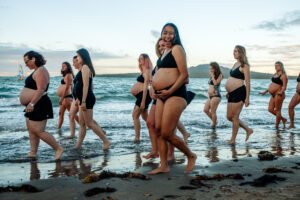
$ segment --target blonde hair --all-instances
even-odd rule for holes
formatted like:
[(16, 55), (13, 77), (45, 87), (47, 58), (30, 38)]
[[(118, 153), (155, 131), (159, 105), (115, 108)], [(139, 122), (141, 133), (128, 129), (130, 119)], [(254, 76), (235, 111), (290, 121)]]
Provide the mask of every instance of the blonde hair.
[(237, 59), (241, 62), (241, 67), (243, 68), (245, 64), (249, 66), (250, 66), (249, 62), (248, 61), (247, 54), (246, 56), (246, 51), (245, 47), (244, 47), (240, 45), (236, 45), (235, 47), (238, 51), (240, 55), (241, 56)]
[[(152, 63), (149, 56), (148, 55), (148, 54), (143, 53), (138, 57), (142, 56), (144, 60), (144, 64), (145, 68), (150, 70), (151, 71), (153, 67)], [(143, 69), (141, 65), (139, 64), (140, 71), (143, 72)]]
[(284, 64), (280, 61), (275, 62), (275, 65), (278, 64), (281, 66), (281, 70), (285, 75), (286, 73), (284, 66)]

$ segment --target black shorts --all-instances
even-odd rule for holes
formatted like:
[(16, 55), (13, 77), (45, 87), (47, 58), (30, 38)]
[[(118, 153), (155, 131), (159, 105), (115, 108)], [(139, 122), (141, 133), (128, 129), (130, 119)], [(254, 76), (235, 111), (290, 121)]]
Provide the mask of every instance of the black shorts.
[(53, 117), (53, 112), (52, 103), (48, 95), (43, 95), (40, 100), (34, 106), (34, 108), (32, 112), (27, 112), (23, 115), (30, 120), (35, 121), (42, 121), (48, 119), (52, 119)]
[[(143, 96), (143, 92), (144, 91), (140, 92), (136, 95), (136, 100), (135, 105), (140, 107), (141, 105), (142, 100)], [(148, 109), (148, 107), (152, 100), (150, 96), (148, 89), (147, 92), (145, 104), (145, 109)]]
[(242, 86), (233, 91), (228, 94), (228, 103), (237, 103), (241, 101), (245, 102), (246, 96), (246, 89), (245, 85)]
[(189, 105), (194, 98), (196, 94), (194, 92), (188, 91), (187, 92), (187, 105)]
[[(165, 99), (160, 99), (164, 102), (169, 98), (175, 96), (180, 97), (184, 99), (185, 99), (186, 102), (188, 102), (188, 98), (185, 84), (184, 84), (169, 96)], [(168, 87), (162, 90), (167, 90), (171, 88), (173, 86), (169, 86), (171, 87)], [(160, 92), (155, 90), (155, 94), (160, 94), (158, 93)]]
[[(86, 108), (89, 109), (93, 109), (94, 106), (96, 102), (96, 99), (94, 93), (88, 93), (86, 100)], [(80, 100), (80, 106), (82, 103), (82, 98), (78, 99)]]

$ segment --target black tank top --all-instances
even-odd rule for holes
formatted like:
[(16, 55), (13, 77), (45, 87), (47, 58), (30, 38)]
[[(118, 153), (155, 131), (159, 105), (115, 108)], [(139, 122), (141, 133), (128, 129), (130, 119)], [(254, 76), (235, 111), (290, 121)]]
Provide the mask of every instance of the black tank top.
[(298, 82), (300, 82), (300, 76), (298, 76), (297, 81)]
[(272, 82), (280, 85), (283, 85), (283, 83), (281, 79), (280, 80), (281, 75), (277, 76), (279, 77), (274, 77), (274, 76), (271, 78)]
[(61, 81), (61, 84), (64, 85), (65, 84), (64, 77)]
[[(82, 99), (83, 91), (83, 84), (82, 73), (80, 70), (75, 77), (73, 81), (74, 85), (74, 87), (72, 91), (72, 95), (73, 95), (75, 99), (80, 99), (80, 100)], [(88, 95), (93, 93), (92, 88), (92, 77), (89, 77), (89, 83), (88, 92), (87, 97)]]
[(162, 60), (162, 57), (159, 58), (157, 62), (157, 65), (158, 69), (163, 68), (177, 68), (177, 64), (173, 55), (172, 56), (172, 51), (171, 51), (168, 53), (167, 54)]
[[(33, 74), (35, 73), (35, 71), (29, 75), (25, 80), (25, 86), (23, 87), (35, 90), (37, 90), (37, 87), (36, 82), (33, 78)], [(49, 84), (48, 82), (45, 92), (48, 90)]]
[(137, 82), (145, 83), (144, 82), (144, 78), (142, 74), (137, 77)]
[(230, 76), (238, 79), (245, 80), (244, 73), (241, 72), (240, 69), (241, 66), (238, 67), (233, 70), (232, 68), (230, 71)]

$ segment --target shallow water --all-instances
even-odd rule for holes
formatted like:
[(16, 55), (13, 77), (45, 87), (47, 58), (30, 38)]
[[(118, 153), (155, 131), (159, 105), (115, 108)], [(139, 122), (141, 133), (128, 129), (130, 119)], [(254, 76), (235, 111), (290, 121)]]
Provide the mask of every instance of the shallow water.
[[(87, 135), (81, 151), (77, 151), (73, 149), (77, 139), (65, 139), (69, 134), (69, 121), (65, 113), (65, 121), (61, 130), (57, 130), (58, 106), (58, 97), (56, 97), (56, 89), (60, 83), (60, 77), (51, 78), (49, 93), (54, 109), (54, 119), (48, 120), (47, 131), (53, 135), (65, 149), (61, 162), (55, 163), (53, 150), (43, 142), (40, 143), (37, 161), (32, 161), (25, 157), (29, 149), (29, 139), (23, 115), (24, 107), (19, 104), (18, 95), (24, 84), (23, 80), (18, 82), (15, 77), (0, 77), (1, 84), (0, 89), (0, 184), (18, 183), (30, 180), (62, 176), (76, 176), (80, 178), (91, 172), (99, 172), (104, 169), (120, 171), (132, 171), (145, 164), (146, 160), (142, 158), (150, 149), (150, 143), (147, 130), (144, 122), (142, 122), (141, 137), (141, 144), (133, 144), (134, 130), (131, 115), (135, 100), (130, 94), (130, 87), (135, 82), (135, 78), (118, 78), (96, 77), (94, 81), (94, 89), (97, 100), (94, 110), (95, 119), (103, 128), (112, 144), (109, 152), (103, 152), (101, 142), (91, 130), (87, 130)], [(207, 79), (192, 78), (188, 88), (197, 94), (195, 98), (183, 113), (181, 120), (190, 134), (189, 143), (190, 148), (198, 154), (197, 164), (200, 168), (226, 160), (233, 160), (245, 157), (255, 157), (260, 150), (266, 150), (271, 151), (278, 156), (288, 156), (299, 155), (300, 117), (300, 106), (296, 107), (295, 123), (298, 128), (290, 130), (281, 128), (277, 131), (274, 127), (275, 117), (268, 113), (267, 108), (269, 96), (259, 96), (258, 92), (267, 88), (270, 82), (269, 80), (252, 80), (250, 107), (242, 110), (241, 117), (250, 127), (254, 129), (254, 133), (249, 141), (245, 144), (245, 131), (240, 129), (235, 146), (227, 145), (231, 135), (231, 125), (226, 118), (226, 105), (224, 83), (221, 85), (222, 101), (218, 109), (218, 125), (216, 130), (212, 130), (207, 116), (202, 112), (206, 99)], [(283, 116), (288, 117), (287, 108), (290, 100), (295, 91), (296, 81), (290, 79), (282, 111)], [(185, 163), (184, 156), (176, 151), (176, 164)], [(155, 159), (146, 164), (157, 165), (160, 159)]]

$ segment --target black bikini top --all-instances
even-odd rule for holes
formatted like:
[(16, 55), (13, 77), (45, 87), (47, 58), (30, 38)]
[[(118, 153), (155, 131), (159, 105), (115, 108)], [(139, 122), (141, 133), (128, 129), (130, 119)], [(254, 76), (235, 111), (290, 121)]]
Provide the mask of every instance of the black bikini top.
[(168, 53), (167, 54), (162, 60), (162, 57), (159, 58), (157, 62), (157, 65), (158, 69), (163, 68), (177, 68), (177, 64), (173, 55), (172, 56), (172, 51), (171, 51)]
[(64, 77), (61, 81), (62, 86), (63, 85), (66, 84), (64, 80)]
[(144, 82), (144, 78), (142, 74), (137, 77), (137, 82), (145, 83)]
[(274, 77), (274, 76), (271, 78), (272, 82), (280, 85), (283, 85), (283, 83), (281, 79), (280, 80), (281, 75), (277, 76), (279, 77)]
[(300, 76), (298, 76), (297, 81), (298, 82), (300, 82)]
[(243, 74), (240, 70), (240, 68), (241, 66), (238, 67), (234, 69), (231, 69), (230, 72), (230, 76), (238, 79), (245, 80), (244, 72)]
[[(33, 75), (35, 71), (29, 75), (26, 79), (25, 82), (25, 86), (23, 87), (35, 90), (37, 90), (37, 87), (36, 82), (33, 78)], [(49, 86), (49, 82), (45, 90), (46, 91), (47, 91)]]
[(209, 85), (214, 85), (212, 80), (211, 78), (208, 82)]

